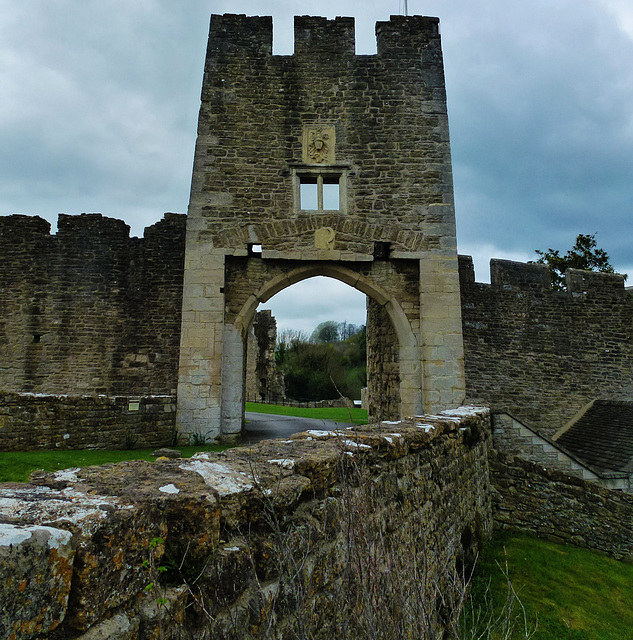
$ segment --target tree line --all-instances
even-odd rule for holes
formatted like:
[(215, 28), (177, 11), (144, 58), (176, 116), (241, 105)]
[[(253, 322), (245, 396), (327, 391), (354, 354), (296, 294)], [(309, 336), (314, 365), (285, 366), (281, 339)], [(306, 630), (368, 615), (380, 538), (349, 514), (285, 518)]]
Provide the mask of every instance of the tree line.
[(361, 389), (367, 385), (366, 356), (366, 327), (343, 322), (327, 321), (318, 325), (311, 335), (301, 331), (285, 330), (279, 333), (275, 354), (277, 367), (284, 375), (287, 397), (299, 400), (312, 400), (335, 399), (342, 395), (352, 399), (360, 399)]

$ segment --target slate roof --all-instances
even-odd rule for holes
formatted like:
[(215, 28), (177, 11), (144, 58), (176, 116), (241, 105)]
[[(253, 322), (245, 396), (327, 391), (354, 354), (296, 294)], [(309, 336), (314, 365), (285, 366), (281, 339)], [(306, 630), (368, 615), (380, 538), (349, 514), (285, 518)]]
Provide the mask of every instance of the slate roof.
[(596, 400), (590, 408), (571, 426), (554, 441), (589, 466), (604, 471), (633, 472), (633, 401), (624, 401)]

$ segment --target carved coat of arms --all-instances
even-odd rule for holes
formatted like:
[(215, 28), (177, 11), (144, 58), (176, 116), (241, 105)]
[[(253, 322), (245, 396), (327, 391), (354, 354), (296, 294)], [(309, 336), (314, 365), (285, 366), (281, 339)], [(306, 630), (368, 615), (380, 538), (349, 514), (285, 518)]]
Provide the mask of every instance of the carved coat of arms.
[(335, 156), (335, 131), (333, 127), (322, 127), (307, 127), (304, 133), (304, 161), (313, 164), (333, 164)]

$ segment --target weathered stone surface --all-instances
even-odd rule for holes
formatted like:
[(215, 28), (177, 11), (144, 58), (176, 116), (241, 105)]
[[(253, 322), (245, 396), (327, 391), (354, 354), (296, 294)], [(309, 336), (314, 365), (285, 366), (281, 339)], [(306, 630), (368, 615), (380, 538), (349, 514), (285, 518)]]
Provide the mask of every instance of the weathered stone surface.
[(247, 401), (274, 403), (286, 398), (283, 373), (277, 369), (275, 354), (277, 343), (277, 330), (276, 321), (269, 310), (257, 311), (247, 338), (247, 357), (245, 391)]
[(131, 618), (124, 614), (118, 614), (96, 625), (80, 636), (78, 640), (137, 640), (140, 623), (138, 618)]
[[(435, 629), (442, 626), (435, 603), (438, 589), (447, 595), (452, 587), (448, 569), (469, 556), (491, 529), (487, 454), (490, 440), (489, 419), (486, 410), (464, 409), (455, 412), (333, 432), (309, 431), (285, 441), (268, 441), (246, 448), (154, 463), (135, 462), (36, 475), (30, 484), (0, 486), (0, 518), (17, 526), (46, 526), (65, 530), (76, 548), (66, 615), (54, 631), (21, 636), (25, 639), (74, 637), (83, 632), (85, 638), (180, 638), (185, 629), (196, 637), (257, 637), (264, 623), (290, 628), (296, 621), (296, 609), (288, 598), (288, 571), (299, 561), (296, 585), (306, 585), (301, 605), (323, 613), (324, 637), (332, 637), (338, 622), (327, 617), (329, 599), (351, 578), (350, 539), (362, 547), (363, 536), (377, 534), (390, 541), (398, 555), (381, 558), (409, 568), (414, 557), (427, 579), (422, 601)], [(12, 614), (11, 624), (27, 625), (19, 607)]]
[(217, 492), (205, 486), (198, 474), (160, 464), (133, 462), (38, 475), (33, 480), (36, 485), (21, 485), (5, 488), (0, 499), (0, 511), (4, 519), (15, 522), (53, 525), (73, 532), (77, 550), (75, 558), (68, 624), (78, 629), (86, 629), (105, 614), (143, 590), (150, 580), (145, 566), (148, 560), (158, 561), (165, 551), (164, 542), (152, 543), (172, 533), (172, 540), (187, 539), (192, 527), (197, 533), (190, 546), (192, 557), (201, 557), (216, 545), (219, 533)]
[(633, 561), (633, 496), (621, 491), (608, 490), (592, 482), (507, 454), (493, 452), (490, 458), (495, 527), (530, 533), (555, 541), (600, 551), (618, 559)]
[(45, 526), (0, 524), (0, 600), (2, 604), (0, 618), (0, 637), (10, 640), (22, 640), (45, 634), (55, 629), (65, 618), (73, 571), (74, 547), (71, 532)]

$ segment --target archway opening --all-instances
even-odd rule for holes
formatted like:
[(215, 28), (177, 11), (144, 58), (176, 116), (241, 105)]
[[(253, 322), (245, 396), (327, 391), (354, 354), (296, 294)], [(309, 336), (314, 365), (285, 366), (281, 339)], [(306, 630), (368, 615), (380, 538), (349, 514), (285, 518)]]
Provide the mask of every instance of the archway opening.
[[(400, 377), (400, 352), (410, 346), (410, 329), (401, 311), (386, 299), (384, 292), (374, 291), (367, 283), (363, 283), (363, 291), (331, 276), (323, 277), (308, 274), (306, 278), (281, 288), (270, 283), (275, 292), (269, 299), (264, 295), (245, 337), (245, 362), (244, 397), (246, 401), (277, 403), (326, 403), (334, 401), (361, 406), (369, 411), (370, 420), (395, 419), (401, 416)], [(400, 321), (395, 327), (394, 317)]]
[(259, 306), (247, 338), (246, 400), (315, 403), (321, 401), (339, 401), (346, 398), (360, 407), (362, 391), (366, 386), (366, 298), (363, 293), (331, 277), (316, 276), (287, 287)]

